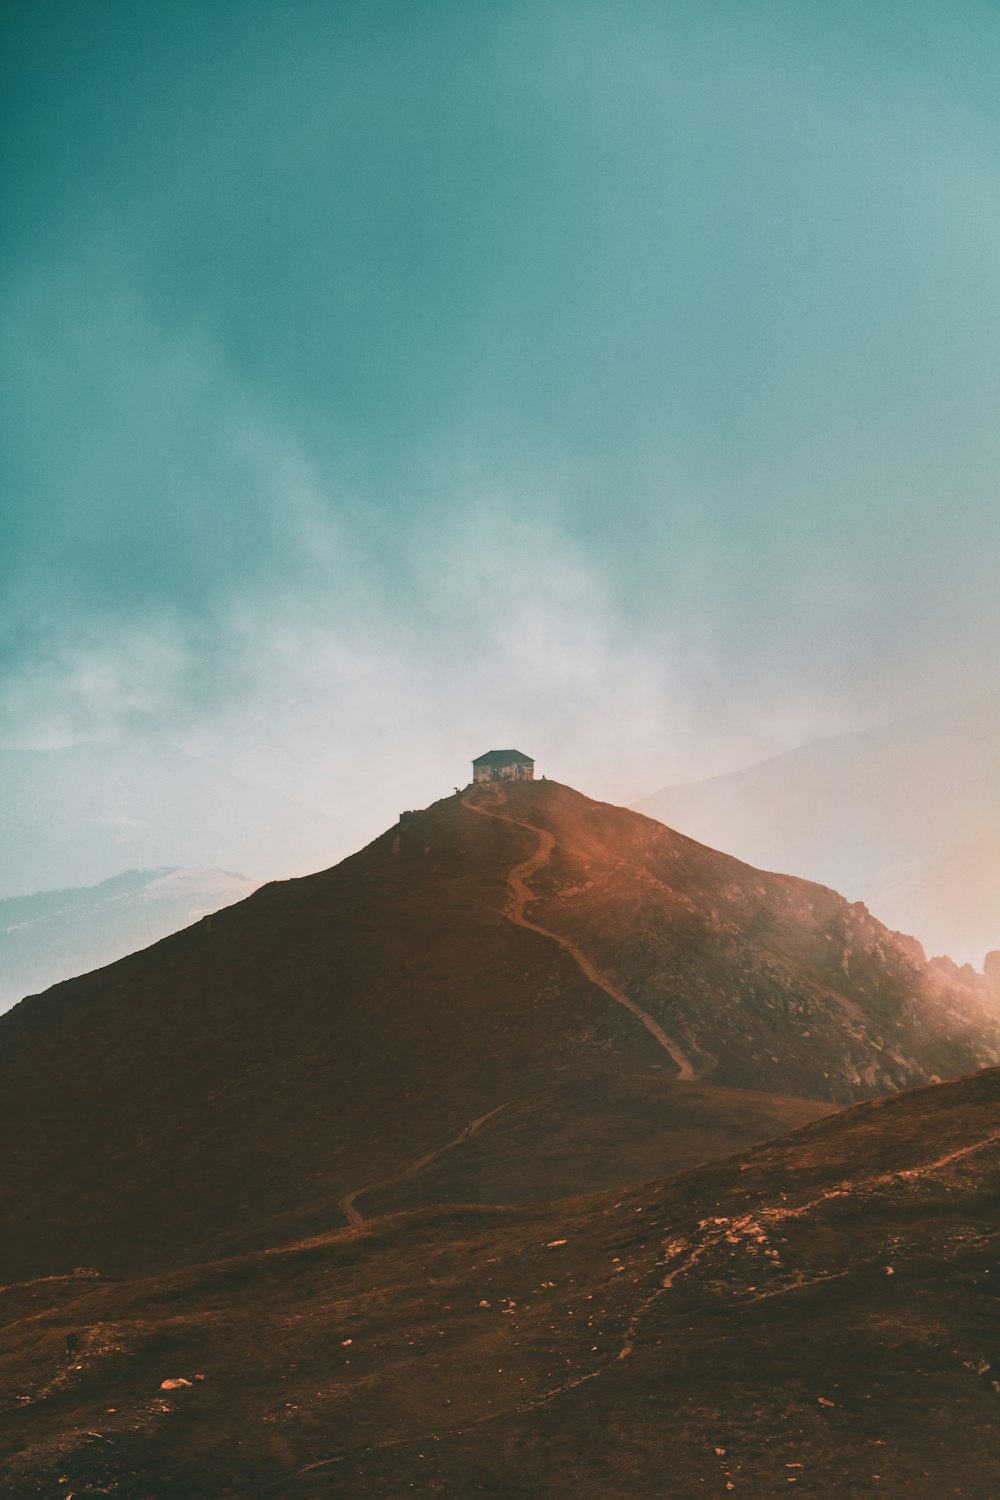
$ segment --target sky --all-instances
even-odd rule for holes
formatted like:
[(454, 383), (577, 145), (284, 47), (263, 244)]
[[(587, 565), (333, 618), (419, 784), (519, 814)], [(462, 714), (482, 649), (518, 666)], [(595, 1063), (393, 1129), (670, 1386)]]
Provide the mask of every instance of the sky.
[(526, 750), (548, 774), (615, 801), (734, 768), (809, 739), (936, 708), (997, 688), (1000, 656), (1000, 90), (1000, 5), (993, 0), (844, 0), (833, 7), (763, 0), (466, 1), (7, 1), (3, 23), (3, 488), (0, 542), (0, 745), (58, 745), (83, 739), (157, 735), (372, 829), (468, 779), (470, 758), (497, 744)]

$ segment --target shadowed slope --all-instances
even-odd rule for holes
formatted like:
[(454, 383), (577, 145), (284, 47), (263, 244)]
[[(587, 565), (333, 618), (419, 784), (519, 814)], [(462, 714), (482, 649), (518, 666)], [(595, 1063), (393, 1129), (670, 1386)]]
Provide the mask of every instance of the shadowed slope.
[[(466, 794), (415, 814), (330, 872), (273, 886), (144, 952), (28, 1001), (0, 1021), (1, 1194), (8, 1228), (3, 1271), (6, 1278), (65, 1271), (84, 1263), (118, 1274), (266, 1244), (279, 1223), (288, 1235), (319, 1231), (405, 1187), (404, 1202), (512, 1196), (523, 1200), (607, 1182), (648, 1177), (814, 1117), (823, 1106), (753, 1100), (753, 1090), (835, 1101), (976, 1064), (995, 1044), (984, 993), (922, 963), (918, 950), (823, 888), (755, 871), (641, 818), (545, 781)], [(686, 1148), (681, 1118), (677, 1060), (657, 1030), (705, 1076), (700, 1088), (718, 1083), (747, 1090), (739, 1110), (718, 1109), (719, 1129), (705, 1131), (705, 1095)], [(534, 1135), (534, 1150), (519, 1148), (517, 1131)], [(490, 1116), (480, 1133), (464, 1135), (471, 1122)]]
[[(7, 1288), (0, 1374), (10, 1397), (2, 1422), (10, 1461), (1, 1478), (13, 1500), (52, 1494), (60, 1477), (75, 1496), (114, 1492), (160, 1500), (199, 1496), (296, 1497), (490, 1494), (544, 1500), (744, 1494), (758, 1498), (793, 1493), (833, 1500), (876, 1494), (991, 1500), (1000, 1487), (996, 1438), (1000, 1364), (995, 1328), (1000, 1073), (995, 1071), (851, 1109), (735, 1159), (636, 1189), (533, 1208), (426, 1210), (146, 1281), (116, 1284), (80, 1277)], [(67, 1329), (81, 1340), (72, 1360), (63, 1353)], [(162, 1380), (192, 1382), (162, 1391)]]

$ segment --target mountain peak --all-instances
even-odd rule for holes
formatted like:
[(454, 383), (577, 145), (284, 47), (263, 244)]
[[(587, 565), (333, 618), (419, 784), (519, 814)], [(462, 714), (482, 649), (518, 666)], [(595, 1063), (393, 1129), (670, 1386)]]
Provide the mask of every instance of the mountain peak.
[[(842, 1103), (971, 1069), (998, 1056), (997, 1007), (984, 987), (924, 963), (920, 950), (829, 889), (751, 868), (633, 812), (595, 801), (553, 780), (475, 785), (409, 816), (337, 867), (271, 885), (143, 951), (24, 1002), (0, 1022), (0, 1084), (10, 1155), (0, 1181), (19, 1201), (14, 1273), (45, 1260), (49, 1272), (87, 1262), (110, 1268), (172, 1263), (196, 1244), (213, 1253), (261, 1244), (265, 1221), (301, 1233), (353, 1215), (424, 1200), (550, 1196), (622, 1180), (623, 1162), (632, 1181), (729, 1151)], [(58, 1098), (60, 1108), (37, 1120), (37, 1098)], [(31, 1160), (14, 1148), (31, 1118)]]

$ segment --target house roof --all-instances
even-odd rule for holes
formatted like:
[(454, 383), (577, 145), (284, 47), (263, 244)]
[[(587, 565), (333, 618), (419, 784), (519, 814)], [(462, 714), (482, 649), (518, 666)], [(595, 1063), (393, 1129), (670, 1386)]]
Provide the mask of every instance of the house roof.
[(472, 760), (474, 766), (489, 764), (493, 765), (514, 763), (524, 765), (534, 765), (533, 759), (517, 750), (506, 749), (504, 750), (492, 750)]

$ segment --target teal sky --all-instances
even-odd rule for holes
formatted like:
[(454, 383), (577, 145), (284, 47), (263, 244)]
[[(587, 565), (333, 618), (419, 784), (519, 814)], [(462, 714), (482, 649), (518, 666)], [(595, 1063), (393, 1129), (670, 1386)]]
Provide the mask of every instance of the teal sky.
[(846, 3), (420, 3), (33, 2), (5, 6), (3, 295), (5, 356), (0, 742), (39, 743), (140, 730), (164, 734), (288, 786), (297, 757), (317, 798), (331, 769), (383, 781), (401, 755), (415, 801), (497, 739), (534, 751), (559, 778), (617, 797), (720, 769), (815, 734), (886, 719), (995, 688), (1000, 657), (1000, 5), (960, 0)]

